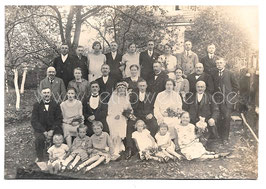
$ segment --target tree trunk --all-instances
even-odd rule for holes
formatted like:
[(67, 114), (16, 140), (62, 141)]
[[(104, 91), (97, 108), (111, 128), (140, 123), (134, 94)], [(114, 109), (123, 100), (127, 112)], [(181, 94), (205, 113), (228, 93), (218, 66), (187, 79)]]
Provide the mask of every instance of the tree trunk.
[(27, 69), (26, 67), (23, 71), (23, 75), (21, 84), (20, 93), (23, 94), (24, 92), (25, 81), (26, 79)]
[(67, 45), (68, 43), (70, 53), (73, 52), (71, 42), (71, 33), (73, 25), (74, 24), (72, 24), (75, 11), (74, 9), (76, 8), (73, 6), (71, 6), (70, 9), (70, 11), (68, 15), (67, 20), (65, 32), (65, 38)]
[(10, 92), (9, 91), (8, 82), (7, 72), (5, 70), (5, 81), (6, 93)]
[(20, 96), (18, 84), (18, 70), (17, 69), (13, 69), (14, 75), (14, 83), (16, 94), (16, 110), (19, 110), (20, 108)]
[(77, 47), (79, 43), (81, 29), (82, 21), (81, 12), (82, 6), (77, 6), (76, 9), (76, 18), (75, 29), (73, 42), (72, 46), (72, 50), (75, 50)]

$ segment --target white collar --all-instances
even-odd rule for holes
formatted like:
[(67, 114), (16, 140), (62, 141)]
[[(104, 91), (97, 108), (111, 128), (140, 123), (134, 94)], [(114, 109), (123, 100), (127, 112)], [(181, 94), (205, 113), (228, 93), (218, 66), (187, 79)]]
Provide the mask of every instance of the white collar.
[(223, 72), (225, 69), (224, 67), (221, 71), (220, 69), (219, 72)]

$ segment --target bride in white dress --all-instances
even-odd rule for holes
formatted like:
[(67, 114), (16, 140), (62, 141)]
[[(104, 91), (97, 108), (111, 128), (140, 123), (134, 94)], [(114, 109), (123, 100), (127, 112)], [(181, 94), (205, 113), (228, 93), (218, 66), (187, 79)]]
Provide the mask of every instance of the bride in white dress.
[(166, 89), (158, 94), (155, 101), (154, 108), (154, 115), (157, 120), (158, 124), (162, 123), (163, 122), (167, 124), (168, 125), (171, 139), (172, 139), (176, 138), (175, 129), (175, 128), (178, 124), (179, 126), (180, 120), (177, 116), (173, 115), (169, 115), (169, 110), (171, 110), (171, 112), (175, 112), (172, 114), (177, 114), (177, 113), (182, 111), (182, 100), (180, 96), (177, 92), (174, 91), (174, 87), (175, 83), (172, 79), (167, 79), (165, 87)]
[(110, 132), (110, 136), (113, 141), (114, 147), (114, 154), (115, 158), (120, 156), (119, 154), (120, 152), (125, 150), (125, 147), (122, 141), (126, 136), (127, 126), (127, 119), (123, 114), (124, 110), (132, 110), (132, 108), (129, 100), (129, 96), (127, 92), (128, 83), (124, 82), (119, 82), (116, 87), (108, 103), (108, 114), (106, 120), (108, 124)]

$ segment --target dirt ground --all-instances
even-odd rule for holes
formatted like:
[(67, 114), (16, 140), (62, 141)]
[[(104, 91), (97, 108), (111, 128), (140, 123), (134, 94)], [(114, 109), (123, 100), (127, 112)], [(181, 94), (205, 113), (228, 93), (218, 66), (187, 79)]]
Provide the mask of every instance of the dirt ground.
[[(258, 148), (255, 140), (245, 126), (238, 122), (236, 123), (232, 122), (231, 126), (230, 141), (228, 146), (223, 145), (218, 142), (212, 142), (208, 147), (209, 151), (222, 152), (230, 151), (231, 155), (227, 158), (202, 161), (195, 160), (191, 161), (183, 160), (179, 162), (174, 162), (170, 161), (166, 163), (160, 163), (153, 161), (141, 161), (136, 156), (129, 160), (113, 161), (108, 164), (103, 164), (85, 174), (80, 173), (68, 172), (61, 173), (57, 175), (52, 175), (40, 172), (34, 162), (35, 158), (33, 131), (30, 124), (30, 120), (32, 105), (35, 101), (33, 91), (27, 90), (22, 97), (21, 111), (14, 111), (15, 97), (14, 90), (5, 96), (5, 172), (5, 179), (25, 178), (38, 179), (256, 179), (258, 175), (257, 154)], [(249, 123), (254, 126), (256, 118), (253, 112), (248, 112), (246, 116)]]

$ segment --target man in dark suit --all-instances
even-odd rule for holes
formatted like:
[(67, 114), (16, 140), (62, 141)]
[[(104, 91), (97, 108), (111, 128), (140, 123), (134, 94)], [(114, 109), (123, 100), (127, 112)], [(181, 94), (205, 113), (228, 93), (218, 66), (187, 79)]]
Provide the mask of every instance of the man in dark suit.
[(110, 43), (111, 50), (112, 51), (106, 54), (105, 53), (106, 59), (106, 65), (107, 63), (110, 67), (110, 76), (111, 76), (118, 81), (121, 81), (122, 77), (122, 70), (121, 72), (122, 67), (121, 67), (120, 63), (122, 60), (122, 54), (118, 53), (118, 46), (116, 42), (114, 41)]
[(168, 78), (169, 78), (167, 74), (163, 71), (162, 72), (162, 67), (161, 63), (157, 62), (153, 63), (153, 68), (154, 72), (151, 77), (149, 81), (148, 79), (148, 91), (149, 91), (154, 94), (155, 94), (154, 97), (153, 102), (154, 102), (157, 95), (159, 93), (165, 90), (165, 85)]
[(76, 50), (76, 56), (73, 57), (73, 62), (75, 65), (75, 67), (80, 67), (82, 72), (82, 78), (88, 80), (88, 61), (87, 57), (83, 55), (84, 51), (84, 50), (83, 46), (78, 46)]
[(143, 52), (140, 53), (139, 60), (140, 65), (141, 69), (141, 77), (147, 81), (152, 74), (153, 72), (153, 63), (158, 59), (159, 55), (158, 53), (154, 52), (154, 47), (155, 45), (153, 40), (149, 40), (147, 43), (147, 50)]
[(153, 94), (149, 92), (146, 91), (147, 87), (147, 83), (146, 81), (142, 79), (143, 80), (138, 81), (138, 90), (135, 90), (131, 92), (130, 96), (130, 100), (132, 107), (134, 111), (134, 115), (139, 119), (143, 120), (147, 126), (147, 129), (150, 131), (152, 136), (154, 137), (158, 129), (158, 127), (156, 119), (153, 114), (153, 110), (154, 108), (152, 102), (153, 98)]
[(39, 161), (44, 161), (45, 140), (51, 142), (52, 135), (58, 132), (62, 134), (62, 127), (61, 129), (62, 121), (63, 117), (62, 116), (61, 110), (59, 105), (51, 99), (51, 91), (49, 88), (45, 88), (41, 90), (42, 95), (42, 99), (40, 102), (36, 102), (33, 106), (33, 108), (31, 120), (31, 124), (33, 128), (34, 132), (35, 140), (35, 148), (37, 157), (36, 162)]
[(206, 85), (204, 81), (197, 81), (196, 86), (196, 93), (192, 94), (187, 93), (187, 97), (183, 107), (185, 110), (189, 112), (192, 125), (193, 124), (195, 124), (200, 121), (200, 116), (205, 118), (205, 120), (208, 124), (208, 128), (209, 132), (204, 136), (208, 139), (211, 133), (212, 134), (214, 138), (218, 139), (218, 136), (216, 124), (218, 120), (219, 116), (219, 110), (218, 106), (215, 102), (211, 95), (206, 91)]
[(68, 54), (69, 50), (69, 48), (67, 44), (63, 44), (62, 46), (61, 44), (61, 54), (59, 57), (55, 58), (53, 62), (53, 66), (56, 70), (56, 77), (58, 77), (62, 79), (64, 81), (65, 87), (67, 87), (69, 82), (70, 81), (74, 79), (74, 72), (73, 74), (74, 69), (76, 66), (74, 62), (73, 63), (73, 58)]
[(228, 143), (230, 128), (231, 113), (233, 109), (233, 107), (236, 103), (237, 101), (237, 97), (239, 89), (239, 85), (233, 73), (225, 68), (226, 64), (225, 60), (222, 58), (218, 58), (216, 61), (217, 69), (213, 74), (214, 83), (214, 87), (215, 91), (213, 95), (214, 98), (219, 107), (220, 115), (220, 119), (218, 123), (218, 130), (220, 137), (226, 145)]
[(113, 91), (115, 88), (117, 81), (113, 76), (109, 75), (110, 71), (110, 66), (107, 64), (103, 64), (101, 68), (102, 75), (103, 76), (95, 80), (98, 82), (100, 89), (99, 93), (104, 103), (108, 103), (109, 100), (111, 96)]
[(208, 74), (211, 74), (213, 70), (217, 69), (216, 66), (216, 61), (218, 58), (217, 54), (216, 56), (215, 53), (215, 45), (213, 44), (209, 44), (207, 47), (207, 56), (203, 57), (200, 62), (203, 64), (205, 72)]
[(47, 77), (40, 82), (39, 90), (38, 92), (41, 96), (41, 91), (46, 88), (50, 88), (52, 97), (55, 100), (53, 101), (59, 102), (61, 103), (64, 99), (65, 98), (66, 90), (63, 80), (57, 77), (55, 77), (56, 73), (56, 71), (54, 67), (48, 67), (47, 70)]
[(191, 74), (187, 77), (187, 79), (189, 82), (189, 89), (191, 93), (196, 93), (196, 83), (199, 81), (204, 81), (206, 85), (206, 89), (208, 93), (213, 94), (214, 90), (213, 78), (208, 74), (204, 72), (204, 68), (202, 63), (197, 63), (195, 66), (195, 72)]
[(91, 93), (88, 97), (88, 98), (83, 101), (83, 113), (85, 121), (84, 122), (88, 127), (87, 133), (90, 137), (93, 133), (92, 126), (93, 121), (101, 121), (103, 125), (103, 131), (109, 133), (109, 129), (107, 123), (106, 124), (107, 108), (107, 104), (103, 102), (100, 95), (99, 94), (100, 89), (99, 85), (96, 81), (92, 81), (91, 84)]

